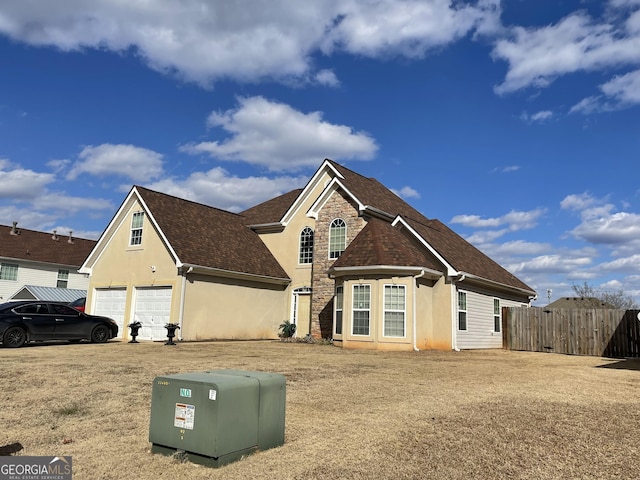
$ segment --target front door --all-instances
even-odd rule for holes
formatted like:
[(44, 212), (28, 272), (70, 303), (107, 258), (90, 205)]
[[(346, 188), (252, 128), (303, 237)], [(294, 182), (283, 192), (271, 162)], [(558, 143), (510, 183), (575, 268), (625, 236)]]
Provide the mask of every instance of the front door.
[(305, 287), (294, 290), (293, 296), (293, 321), (296, 325), (296, 336), (303, 337), (311, 333), (310, 325), (311, 311), (311, 289)]

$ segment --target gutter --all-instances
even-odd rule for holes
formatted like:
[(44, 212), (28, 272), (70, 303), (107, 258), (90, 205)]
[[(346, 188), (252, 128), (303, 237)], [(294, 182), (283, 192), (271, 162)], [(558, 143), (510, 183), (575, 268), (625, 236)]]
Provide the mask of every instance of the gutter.
[(208, 267), (184, 263), (180, 263), (175, 265), (178, 267), (188, 268), (189, 273), (197, 269), (197, 273), (202, 273), (208, 275), (216, 275), (227, 278), (232, 278), (250, 280), (266, 283), (282, 285), (288, 285), (292, 282), (290, 278), (284, 278), (267, 276), (263, 275), (240, 272), (228, 270), (212, 267)]
[(187, 278), (187, 274), (193, 272), (193, 267), (189, 267), (185, 272), (183, 269), (182, 277), (181, 294), (180, 298), (179, 315), (179, 341), (183, 341), (183, 323), (184, 313), (186, 282)]
[(417, 352), (420, 350), (417, 347), (417, 314), (416, 307), (417, 303), (416, 299), (417, 283), (418, 279), (424, 276), (426, 272), (423, 268), (422, 271), (418, 274), (413, 277), (414, 281), (412, 286), (413, 290), (413, 350)]

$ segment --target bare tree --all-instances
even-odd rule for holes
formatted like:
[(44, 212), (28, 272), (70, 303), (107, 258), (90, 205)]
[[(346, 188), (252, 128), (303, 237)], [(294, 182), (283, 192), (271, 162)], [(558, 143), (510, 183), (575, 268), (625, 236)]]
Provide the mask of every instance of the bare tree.
[(606, 303), (617, 309), (622, 309), (627, 310), (634, 309), (638, 309), (639, 307), (633, 296), (626, 294), (623, 290), (613, 291), (598, 291), (586, 282), (581, 285), (572, 285), (572, 289), (577, 296), (587, 299), (592, 299), (596, 301)]

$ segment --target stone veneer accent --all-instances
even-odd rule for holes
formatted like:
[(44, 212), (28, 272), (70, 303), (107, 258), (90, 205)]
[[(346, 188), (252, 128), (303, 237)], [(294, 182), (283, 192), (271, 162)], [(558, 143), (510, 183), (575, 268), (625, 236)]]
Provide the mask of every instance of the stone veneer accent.
[(330, 338), (334, 335), (332, 331), (333, 319), (333, 302), (335, 283), (328, 275), (328, 270), (336, 259), (328, 259), (329, 227), (332, 221), (337, 218), (342, 218), (346, 224), (347, 247), (364, 227), (366, 223), (364, 219), (359, 216), (357, 205), (343, 196), (342, 190), (336, 190), (319, 212), (314, 233), (314, 248), (312, 278), (312, 284), (313, 288), (311, 302), (311, 333), (314, 338)]

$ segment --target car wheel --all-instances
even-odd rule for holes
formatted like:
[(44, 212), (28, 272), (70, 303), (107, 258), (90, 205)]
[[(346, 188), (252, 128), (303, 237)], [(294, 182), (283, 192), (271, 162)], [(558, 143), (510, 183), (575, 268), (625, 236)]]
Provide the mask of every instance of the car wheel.
[(17, 348), (21, 347), (26, 343), (27, 339), (27, 333), (23, 328), (19, 327), (9, 327), (5, 332), (3, 340), (3, 345), (7, 347), (13, 348)]
[(110, 337), (109, 332), (109, 328), (104, 325), (97, 325), (93, 330), (91, 334), (91, 342), (96, 343), (103, 343), (108, 341)]

